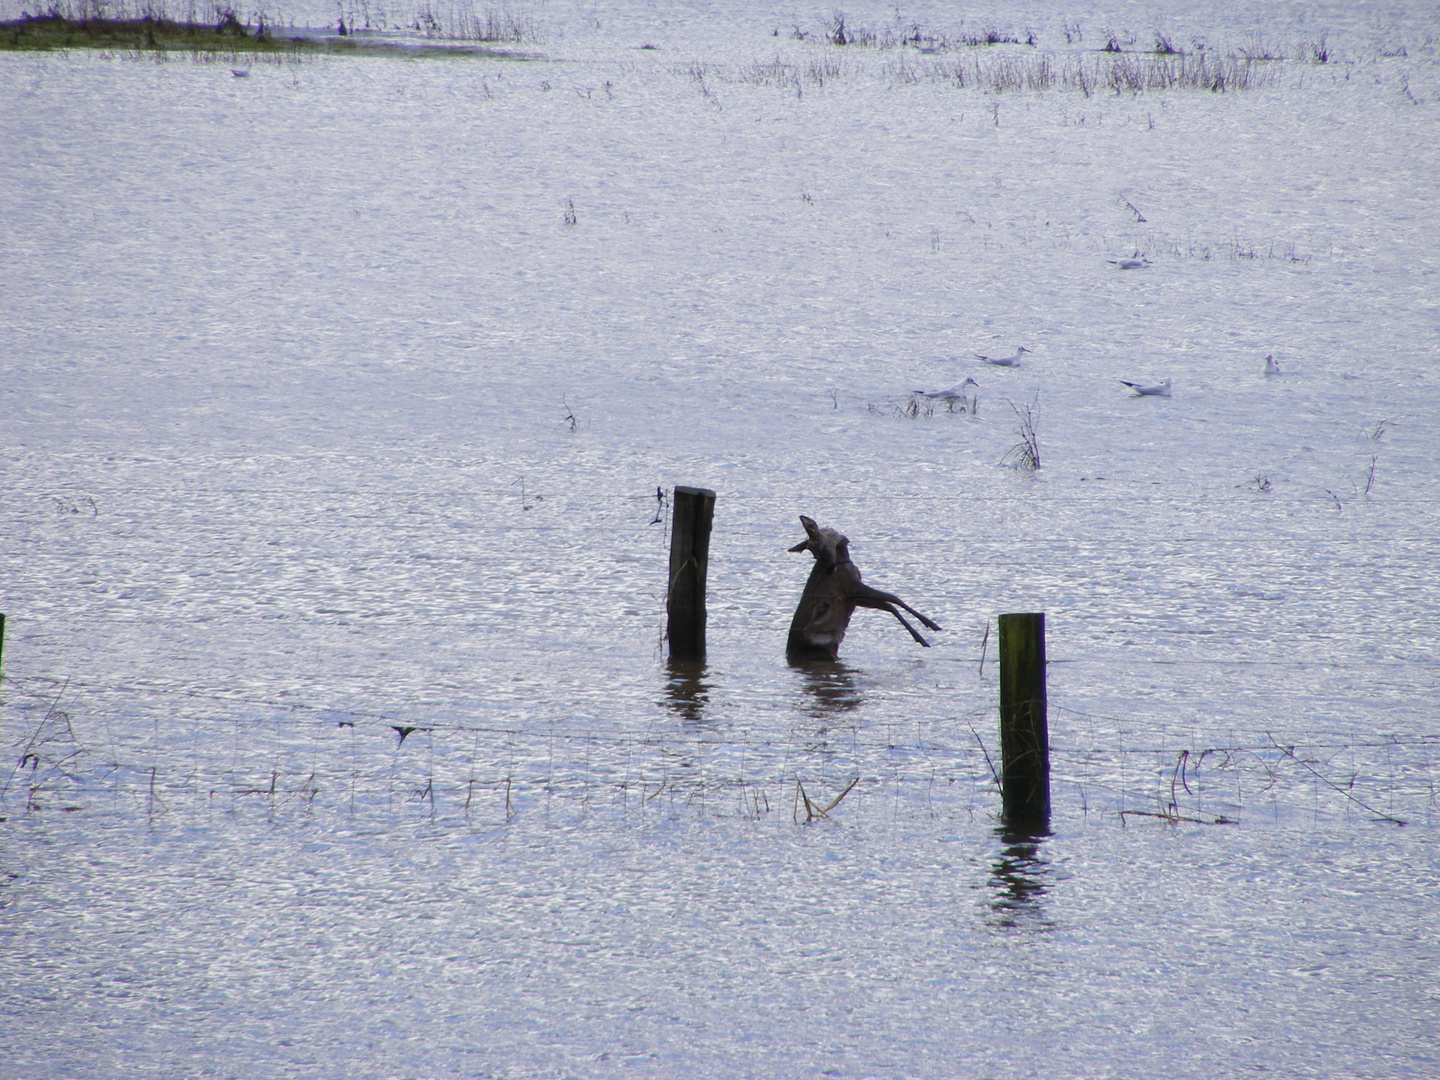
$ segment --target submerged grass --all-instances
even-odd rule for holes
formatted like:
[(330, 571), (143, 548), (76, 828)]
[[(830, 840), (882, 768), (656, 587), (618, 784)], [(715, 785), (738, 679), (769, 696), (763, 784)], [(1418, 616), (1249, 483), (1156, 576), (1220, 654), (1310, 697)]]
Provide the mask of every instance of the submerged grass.
[(538, 43), (543, 36), (534, 22), (508, 11), (487, 10), (482, 14), (466, 3), (438, 3), (433, 0), (426, 0), (416, 11), (414, 21), (408, 28), (424, 33), (428, 36), (500, 44), (513, 44)]
[(1274, 66), (1242, 56), (1224, 58), (1208, 53), (1101, 53), (1097, 55), (1060, 57), (1049, 53), (974, 54), (918, 60), (902, 55), (889, 64), (889, 74), (899, 82), (945, 81), (957, 87), (996, 92), (1064, 90), (1079, 91), (1087, 97), (1099, 92), (1136, 94), (1157, 91), (1200, 90), (1218, 93), (1252, 89), (1266, 85), (1274, 75)]
[(1065, 48), (1057, 50), (1042, 48), (1036, 32), (1000, 29), (992, 25), (949, 33), (933, 32), (916, 24), (897, 23), (877, 29), (854, 23), (843, 11), (835, 10), (816, 33), (797, 26), (790, 38), (816, 45), (818, 60), (779, 59), (739, 69), (733, 81), (797, 89), (848, 73), (854, 65), (842, 65), (833, 58), (872, 51), (886, 55), (885, 73), (900, 84), (941, 81), (986, 92), (1068, 90), (1090, 95), (1100, 92), (1117, 94), (1193, 90), (1221, 93), (1266, 87), (1276, 78), (1279, 61), (1322, 64), (1336, 60), (1324, 34), (1284, 49), (1253, 34), (1233, 50), (1210, 49), (1202, 37), (1183, 41), (1164, 29), (1156, 29), (1147, 40), (1131, 32), (1105, 29), (1092, 47), (1080, 46), (1085, 39), (1079, 24), (1065, 24)]
[[(885, 78), (902, 86), (938, 82), (987, 93), (1077, 91), (1087, 97), (1102, 93), (1118, 95), (1191, 90), (1224, 93), (1256, 89), (1269, 85), (1279, 70), (1272, 64), (1243, 56), (1221, 57), (1212, 53), (1108, 53), (1064, 56), (1046, 52), (1011, 50), (1007, 51), (930, 56), (901, 51), (886, 60), (880, 71)], [(709, 89), (708, 83), (729, 83), (778, 88), (801, 93), (805, 87), (819, 88), (863, 70), (832, 52), (805, 57), (781, 57), (748, 63), (729, 71), (721, 65), (695, 62), (673, 68), (675, 72)]]
[[(947, 45), (892, 50), (878, 66), (878, 75), (895, 84), (945, 83), (955, 88), (991, 93), (1066, 91), (1091, 96), (1194, 91), (1225, 93), (1259, 89), (1272, 84), (1282, 70), (1269, 53), (1243, 50), (1227, 56), (1211, 50), (1182, 51), (1160, 34), (1154, 51), (1049, 52), (1030, 47), (953, 51)], [(697, 61), (671, 68), (676, 74), (692, 79), (709, 94), (715, 84), (741, 84), (782, 89), (802, 94), (806, 87), (818, 87), (872, 70), (851, 51), (822, 46), (806, 55), (778, 55), (734, 67)]]

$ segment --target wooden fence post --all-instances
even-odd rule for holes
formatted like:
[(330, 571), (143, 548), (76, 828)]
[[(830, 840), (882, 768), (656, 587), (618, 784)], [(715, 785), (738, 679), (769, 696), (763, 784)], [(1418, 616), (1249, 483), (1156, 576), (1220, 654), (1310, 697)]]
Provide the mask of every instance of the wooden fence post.
[(1041, 827), (1048, 825), (1050, 805), (1044, 613), (999, 615), (998, 649), (1000, 656), (1000, 704), (1003, 820), (1008, 826)]
[(669, 654), (672, 660), (696, 661), (705, 659), (706, 601), (706, 581), (708, 569), (708, 552), (716, 492), (706, 489), (678, 486), (674, 490), (672, 509), (673, 513), (667, 602)]

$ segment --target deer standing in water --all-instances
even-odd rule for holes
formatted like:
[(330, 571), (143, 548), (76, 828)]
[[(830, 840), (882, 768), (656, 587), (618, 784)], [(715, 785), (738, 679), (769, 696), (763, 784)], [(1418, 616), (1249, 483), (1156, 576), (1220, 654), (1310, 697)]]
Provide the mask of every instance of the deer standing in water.
[(819, 527), (814, 520), (802, 515), (800, 519), (808, 539), (788, 550), (792, 552), (810, 551), (816, 559), (791, 624), (787, 645), (787, 657), (790, 661), (835, 660), (855, 607), (865, 607), (887, 611), (896, 617), (916, 641), (927, 648), (929, 644), (896, 608), (902, 608), (917, 618), (926, 628), (939, 631), (941, 627), (892, 594), (863, 584), (860, 572), (850, 558), (847, 538), (834, 529)]

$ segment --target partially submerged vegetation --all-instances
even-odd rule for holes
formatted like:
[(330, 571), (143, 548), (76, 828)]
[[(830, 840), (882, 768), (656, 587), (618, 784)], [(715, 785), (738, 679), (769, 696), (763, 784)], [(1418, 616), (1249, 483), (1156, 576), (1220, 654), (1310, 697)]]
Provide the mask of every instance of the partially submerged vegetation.
[[(963, 48), (983, 50), (993, 46), (1041, 47), (1040, 34), (1028, 25), (1021, 29), (1002, 28), (992, 23), (947, 32), (935, 31), (901, 19), (877, 29), (853, 23), (845, 12), (837, 10), (824, 20), (819, 32), (795, 23), (788, 37), (802, 41), (822, 41), (831, 45), (881, 50), (916, 49), (929, 55)], [(1147, 53), (1163, 56), (1193, 56), (1208, 52), (1217, 55), (1203, 37), (1193, 37), (1187, 44), (1163, 28), (1156, 28), (1148, 38), (1123, 30), (1105, 27), (1087, 43), (1086, 34), (1079, 20), (1061, 23), (1066, 49), (1116, 54)], [(1326, 64), (1336, 59), (1324, 33), (1298, 42), (1288, 48), (1263, 40), (1253, 32), (1242, 46), (1225, 55), (1254, 60), (1295, 60)], [(1403, 54), (1403, 45), (1386, 55)], [(783, 36), (778, 25), (771, 36)]]
[[(411, 24), (362, 28), (347, 24), (342, 16), (335, 28), (318, 31), (279, 30), (267, 24), (262, 15), (252, 26), (242, 21), (232, 6), (214, 5), (210, 19), (200, 19), (192, 3), (186, 18), (172, 17), (162, 5), (148, 4), (137, 10), (109, 10), (102, 4), (93, 2), (75, 9), (55, 2), (42, 14), (25, 14), (19, 19), (0, 22), (0, 51), (47, 51), (76, 48), (161, 54), (179, 52), (210, 55), (328, 53), (375, 53), (509, 56), (513, 54), (485, 47), (497, 43), (518, 44), (535, 37), (530, 25), (507, 15), (478, 14), (471, 8), (457, 9), (445, 20), (429, 5), (419, 8)], [(417, 36), (396, 39), (388, 34), (412, 34)]]
[(959, 88), (971, 87), (994, 92), (1061, 89), (1082, 92), (1087, 98), (1096, 92), (1127, 93), (1189, 89), (1221, 92), (1249, 89), (1264, 85), (1275, 69), (1244, 57), (1225, 58), (1206, 54), (1153, 53), (1139, 54), (1109, 53), (1061, 57), (1047, 53), (1019, 54), (1013, 52), (999, 55), (966, 55), (916, 61), (902, 55), (889, 67), (897, 82), (947, 81)]
[[(1131, 94), (1160, 91), (1199, 90), (1220, 93), (1260, 88), (1275, 76), (1275, 67), (1242, 56), (1222, 57), (1210, 53), (1188, 54), (1173, 53), (1061, 55), (1038, 51), (1012, 50), (1003, 52), (957, 53), (937, 56), (900, 52), (887, 60), (881, 70), (892, 82), (905, 85), (929, 82), (945, 82), (959, 89), (975, 89), (992, 93), (1059, 90), (1078, 91), (1088, 98), (1096, 93)], [(695, 62), (674, 69), (702, 85), (708, 76), (723, 81), (803, 91), (804, 86), (820, 87), (852, 70), (834, 55), (822, 55), (794, 61), (778, 57), (768, 62), (743, 65), (730, 74), (720, 66)]]
[(46, 51), (71, 48), (150, 51), (182, 51), (216, 53), (297, 51), (308, 48), (323, 48), (322, 43), (298, 38), (275, 38), (262, 23), (252, 31), (239, 22), (233, 11), (228, 10), (214, 23), (179, 22), (160, 16), (126, 19), (95, 17), (70, 18), (55, 8), (42, 15), (28, 15), (18, 20), (0, 23), (0, 49), (15, 51)]
[(907, 84), (936, 80), (987, 92), (1066, 90), (1084, 94), (1198, 90), (1220, 93), (1264, 87), (1274, 79), (1279, 61), (1327, 65), (1337, 59), (1324, 34), (1283, 47), (1252, 34), (1238, 46), (1217, 49), (1198, 36), (1186, 41), (1160, 27), (1147, 37), (1106, 27), (1088, 39), (1079, 21), (1063, 23), (1064, 42), (1041, 43), (1040, 33), (1030, 27), (1006, 28), (990, 23), (943, 33), (900, 21), (875, 28), (855, 23), (837, 9), (815, 30), (796, 24), (787, 35), (777, 26), (771, 35), (823, 46), (823, 54), (806, 60), (751, 64), (739, 70), (732, 81), (802, 89), (806, 84), (820, 86), (849, 68), (836, 57), (871, 52), (886, 55), (883, 71), (895, 82)]
[(1160, 29), (1152, 34), (1153, 46), (1130, 34), (1105, 31), (1098, 44), (1085, 44), (1080, 25), (1066, 23), (1064, 47), (1041, 47), (1036, 32), (1000, 30), (992, 26), (950, 35), (931, 33), (916, 26), (875, 31), (849, 23), (843, 13), (836, 12), (821, 33), (797, 26), (786, 37), (807, 46), (776, 53), (772, 59), (733, 66), (697, 60), (673, 65), (671, 71), (692, 80), (710, 97), (712, 83), (769, 86), (803, 95), (805, 89), (866, 72), (896, 84), (946, 83), (956, 88), (992, 93), (1061, 91), (1117, 95), (1190, 90), (1223, 93), (1259, 89), (1274, 83), (1283, 62), (1325, 64), (1335, 61), (1324, 36), (1287, 50), (1264, 43), (1253, 35), (1234, 48), (1214, 49), (1198, 38), (1184, 44)]

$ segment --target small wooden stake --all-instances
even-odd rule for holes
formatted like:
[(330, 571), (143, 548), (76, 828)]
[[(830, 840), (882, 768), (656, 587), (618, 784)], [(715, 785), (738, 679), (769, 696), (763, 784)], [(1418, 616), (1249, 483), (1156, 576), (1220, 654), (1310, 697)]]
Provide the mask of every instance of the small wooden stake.
[(667, 598), (669, 655), (672, 660), (704, 660), (706, 647), (706, 581), (708, 569), (708, 552), (716, 492), (706, 489), (678, 486), (674, 489), (668, 594)]
[(1050, 809), (1044, 613), (1023, 614), (1003, 614), (999, 616), (998, 650), (1000, 659), (1000, 696), (1003, 821), (1009, 826), (1044, 828), (1048, 824)]

